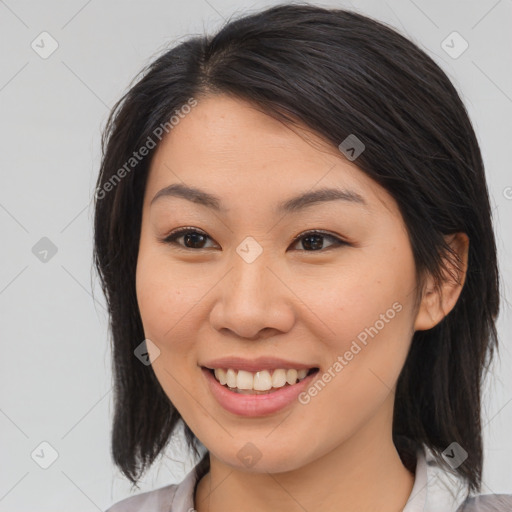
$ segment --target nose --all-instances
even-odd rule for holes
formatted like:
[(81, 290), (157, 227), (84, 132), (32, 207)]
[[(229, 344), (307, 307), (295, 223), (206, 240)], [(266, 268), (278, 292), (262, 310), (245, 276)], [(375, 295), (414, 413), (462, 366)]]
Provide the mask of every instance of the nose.
[(249, 340), (262, 339), (289, 331), (295, 322), (295, 314), (293, 304), (293, 293), (276, 266), (264, 255), (265, 251), (257, 259), (249, 263), (237, 254), (233, 255), (233, 264), (230, 271), (215, 288), (216, 292), (216, 298), (210, 314), (210, 321), (213, 327), (222, 334), (229, 334)]

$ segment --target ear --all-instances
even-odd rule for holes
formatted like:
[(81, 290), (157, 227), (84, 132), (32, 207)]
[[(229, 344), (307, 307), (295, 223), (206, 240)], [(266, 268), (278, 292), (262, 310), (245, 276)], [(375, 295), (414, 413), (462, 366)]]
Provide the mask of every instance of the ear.
[(465, 280), (467, 269), (469, 242), (468, 236), (464, 233), (454, 233), (456, 234), (446, 235), (445, 239), (454, 252), (454, 255), (448, 254), (444, 261), (446, 269), (443, 272), (443, 280), (437, 290), (434, 285), (435, 283), (433, 277), (429, 275), (425, 281), (422, 298), (415, 321), (414, 330), (427, 330), (432, 328), (440, 322), (454, 307), (461, 293)]

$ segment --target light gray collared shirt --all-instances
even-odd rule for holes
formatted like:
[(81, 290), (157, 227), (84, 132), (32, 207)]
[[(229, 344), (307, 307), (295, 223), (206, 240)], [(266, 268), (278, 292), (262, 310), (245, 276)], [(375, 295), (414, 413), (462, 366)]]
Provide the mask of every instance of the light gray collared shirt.
[[(461, 478), (443, 469), (436, 461), (429, 449), (425, 447), (417, 451), (415, 478), (412, 491), (403, 512), (512, 512), (512, 495), (498, 494), (474, 496), (466, 499), (466, 490)], [(106, 512), (194, 512), (194, 492), (196, 481), (196, 473), (194, 467), (179, 484), (173, 484), (151, 491), (132, 496), (118, 502), (109, 508)]]

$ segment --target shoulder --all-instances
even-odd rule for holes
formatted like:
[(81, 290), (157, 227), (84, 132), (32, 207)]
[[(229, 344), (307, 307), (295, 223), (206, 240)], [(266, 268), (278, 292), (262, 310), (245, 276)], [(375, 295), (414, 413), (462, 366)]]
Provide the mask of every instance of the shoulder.
[(167, 486), (126, 498), (116, 503), (106, 510), (105, 512), (138, 512), (142, 510), (149, 512), (168, 512), (170, 503), (171, 503), (175, 495), (178, 484), (172, 484)]
[(407, 508), (403, 511), (412, 512), (418, 510), (425, 512), (512, 512), (512, 494), (483, 494), (473, 495), (468, 492), (468, 487), (462, 476), (449, 466), (443, 465), (439, 459), (435, 457), (432, 451), (424, 445), (417, 449), (416, 463), (415, 482), (412, 494), (415, 503), (411, 503), (410, 509)]
[(512, 512), (512, 494), (488, 494), (468, 498), (460, 507), (457, 512)]
[(201, 461), (192, 470), (191, 469), (180, 484), (172, 484), (150, 491), (126, 498), (116, 503), (104, 512), (188, 512), (194, 509), (194, 491), (195, 485), (201, 475)]

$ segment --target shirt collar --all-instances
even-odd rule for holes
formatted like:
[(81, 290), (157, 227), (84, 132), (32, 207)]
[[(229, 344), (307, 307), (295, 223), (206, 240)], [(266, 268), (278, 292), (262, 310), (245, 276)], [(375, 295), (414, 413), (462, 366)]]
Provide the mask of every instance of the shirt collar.
[(403, 512), (456, 512), (459, 507), (467, 497), (465, 485), (461, 477), (454, 473), (441, 467), (429, 448), (423, 446), (416, 451), (416, 461), (415, 479), (411, 493)]
[[(444, 469), (439, 465), (432, 453), (425, 445), (416, 450), (416, 460), (415, 479), (411, 493), (403, 512), (456, 512), (466, 497), (465, 490), (462, 479), (455, 474)], [(199, 462), (186, 476), (184, 480), (178, 485), (173, 500), (171, 510), (194, 510), (194, 491), (198, 478), (196, 472)]]

